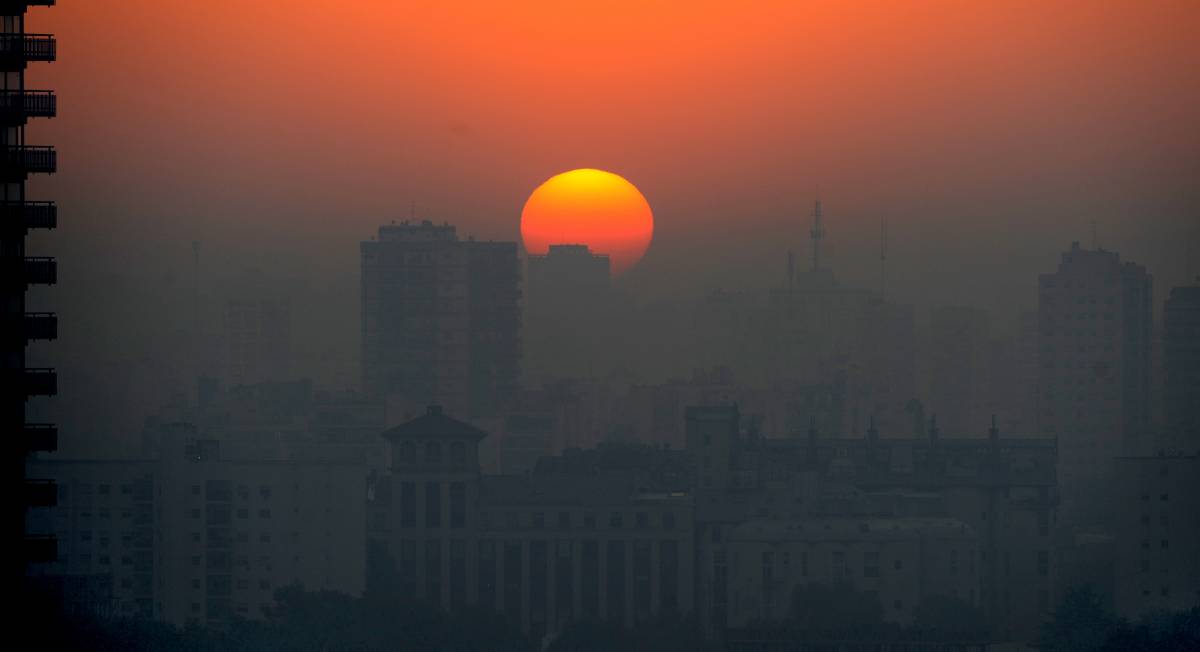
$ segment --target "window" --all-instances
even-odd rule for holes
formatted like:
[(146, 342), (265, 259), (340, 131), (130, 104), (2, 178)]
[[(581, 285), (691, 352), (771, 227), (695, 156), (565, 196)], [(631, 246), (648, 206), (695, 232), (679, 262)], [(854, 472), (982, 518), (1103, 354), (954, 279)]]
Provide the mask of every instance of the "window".
[(441, 503), (440, 484), (437, 482), (426, 482), (425, 489), (425, 512), (426, 510), (425, 523), (426, 527), (440, 527), (441, 521)]
[(1037, 569), (1038, 575), (1043, 577), (1048, 576), (1048, 568), (1049, 562), (1048, 551), (1038, 551), (1037, 556)]
[(457, 467), (461, 467), (466, 465), (466, 448), (464, 443), (460, 441), (456, 441), (451, 444), (450, 449), (450, 460), (453, 465)]
[(428, 442), (425, 447), (425, 454), (427, 463), (432, 464), (441, 464), (441, 445), (436, 442)]
[(449, 489), (450, 495), (450, 526), (453, 528), (465, 528), (466, 498), (465, 482), (452, 482)]
[(876, 578), (880, 576), (879, 561), (879, 553), (877, 552), (869, 551), (864, 553), (864, 567), (863, 576), (869, 578)]
[(400, 485), (400, 516), (401, 520), (400, 527), (407, 528), (415, 527), (415, 484), (412, 482), (402, 482)]
[(832, 554), (832, 562), (833, 576), (835, 580), (841, 579), (849, 577), (849, 571), (846, 564), (845, 553), (840, 551), (834, 551)]
[(621, 528), (623, 519), (622, 518), (622, 514), (619, 512), (612, 512), (610, 515), (609, 528)]
[(532, 527), (535, 529), (543, 529), (545, 526), (545, 516), (543, 512), (534, 512), (532, 515)]
[(673, 530), (675, 527), (675, 514), (672, 512), (664, 512), (662, 515), (662, 525), (663, 529), (669, 530)]
[(645, 512), (637, 512), (635, 516), (636, 527), (641, 528), (648, 528), (648, 514)]
[(569, 529), (571, 526), (571, 520), (569, 512), (559, 512), (558, 517), (558, 529)]

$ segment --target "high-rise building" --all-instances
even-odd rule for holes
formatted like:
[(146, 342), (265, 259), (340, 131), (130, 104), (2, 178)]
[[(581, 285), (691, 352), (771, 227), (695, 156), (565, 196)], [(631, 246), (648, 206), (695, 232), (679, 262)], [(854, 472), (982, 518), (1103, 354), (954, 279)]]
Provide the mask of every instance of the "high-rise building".
[(528, 270), (528, 290), (531, 306), (541, 302), (550, 303), (573, 300), (594, 300), (595, 296), (607, 292), (610, 286), (610, 261), (608, 255), (592, 253), (587, 245), (575, 244), (551, 244), (546, 255), (530, 255), (527, 260)]
[(458, 238), (455, 227), (424, 221), (381, 226), (376, 239), (361, 243), (362, 374), (364, 391), (377, 396), (393, 396), (410, 406), (437, 402), (471, 414), (485, 413), (504, 402), (517, 385), (520, 357), (519, 269), (516, 243), (463, 241)]
[(1166, 436), (1162, 444), (1168, 448), (1194, 453), (1200, 450), (1200, 285), (1173, 288), (1165, 304), (1164, 315), (1163, 351)]
[(525, 330), (526, 334), (526, 368), (533, 376), (588, 376), (613, 350), (611, 335), (616, 324), (614, 306), (611, 300), (610, 260), (608, 255), (593, 253), (588, 246), (580, 244), (552, 244), (545, 255), (531, 255), (527, 257)]
[(937, 415), (939, 426), (947, 432), (968, 433), (979, 431), (979, 427), (988, 417), (986, 411), (986, 361), (990, 336), (990, 321), (987, 313), (979, 309), (962, 306), (945, 306), (933, 309), (931, 313), (929, 347), (926, 355), (929, 362), (929, 390), (927, 408)]
[(222, 307), (223, 377), (228, 386), (248, 385), (291, 378), (292, 347), (290, 299), (281, 284), (255, 271), (246, 271), (227, 290)]
[(1200, 538), (1200, 477), (1200, 455), (1163, 456), (1122, 457), (1117, 460), (1114, 484), (1116, 500), (1110, 507), (1116, 519), (1116, 545), (1114, 571), (1114, 606), (1119, 614), (1132, 620), (1156, 611), (1183, 611), (1200, 605), (1200, 557), (1196, 553)]
[(47, 536), (25, 538), (27, 509), (53, 506), (57, 496), (52, 481), (25, 480), (26, 455), (32, 451), (57, 449), (57, 429), (51, 425), (25, 423), (25, 403), (31, 397), (56, 395), (57, 379), (55, 370), (26, 367), (26, 346), (30, 341), (56, 339), (58, 319), (54, 313), (28, 311), (26, 292), (29, 286), (56, 283), (56, 262), (54, 258), (26, 256), (25, 236), (30, 228), (55, 228), (57, 207), (50, 201), (31, 201), (26, 194), (26, 180), (30, 174), (56, 172), (56, 152), (53, 147), (26, 145), (25, 126), (30, 118), (55, 116), (57, 99), (53, 91), (26, 89), (25, 71), (30, 62), (53, 62), (56, 57), (56, 41), (52, 35), (25, 32), (25, 12), (30, 5), (54, 5), (53, 0), (3, 2), (3, 30), (0, 34), (0, 67), (4, 79), (3, 100), (0, 105), (0, 146), (4, 147), (0, 173), (3, 195), (0, 202), (4, 215), (0, 236), (0, 265), (3, 269), (4, 392), (2, 424), (7, 435), (5, 540), (23, 552), (9, 556), (14, 564), (13, 575), (21, 576), (28, 561), (52, 561), (57, 553), (54, 539)]
[(1065, 507), (1110, 475), (1115, 457), (1136, 452), (1145, 447), (1150, 412), (1151, 310), (1152, 279), (1143, 266), (1121, 260), (1117, 253), (1103, 250), (1084, 250), (1076, 243), (1064, 254), (1056, 272), (1039, 276), (1039, 353), (1038, 422), (1041, 435), (1059, 440), (1059, 476)]

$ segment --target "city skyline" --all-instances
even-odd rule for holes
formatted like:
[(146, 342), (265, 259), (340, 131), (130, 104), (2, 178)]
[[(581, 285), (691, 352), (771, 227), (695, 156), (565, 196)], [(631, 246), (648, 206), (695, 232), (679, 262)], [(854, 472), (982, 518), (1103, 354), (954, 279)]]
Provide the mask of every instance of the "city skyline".
[(248, 0), (233, 3), (0, 1), (0, 113), (6, 413), (17, 616), (47, 649), (485, 649), (556, 652), (922, 648), (934, 651), (1196, 649), (1200, 599), (1200, 135), (1200, 5), (1187, 0), (960, 3), (953, 0), (761, 2), (457, 3)]

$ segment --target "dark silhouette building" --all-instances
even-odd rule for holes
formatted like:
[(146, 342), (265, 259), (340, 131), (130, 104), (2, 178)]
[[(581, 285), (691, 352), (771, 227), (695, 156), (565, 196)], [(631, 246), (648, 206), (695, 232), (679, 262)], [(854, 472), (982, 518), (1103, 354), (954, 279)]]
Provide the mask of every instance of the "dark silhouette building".
[(55, 228), (56, 208), (52, 202), (28, 200), (25, 181), (30, 174), (55, 172), (57, 154), (52, 147), (26, 145), (25, 126), (30, 118), (55, 116), (57, 99), (52, 91), (26, 89), (25, 72), (29, 62), (51, 62), (56, 58), (56, 41), (52, 35), (25, 32), (25, 10), (32, 5), (54, 5), (53, 0), (3, 1), (3, 31), (0, 35), (0, 66), (3, 70), (4, 87), (0, 113), (3, 160), (0, 169), (3, 185), (3, 224), (0, 236), (0, 263), (3, 267), (4, 397), (3, 418), (8, 469), (5, 496), (9, 504), (5, 541), (22, 543), (23, 554), (9, 555), (20, 565), (15, 574), (21, 575), (27, 562), (53, 561), (57, 553), (53, 537), (25, 537), (26, 511), (31, 508), (54, 506), (57, 494), (53, 482), (25, 479), (26, 456), (31, 452), (57, 449), (57, 430), (53, 425), (25, 423), (25, 402), (31, 397), (56, 395), (57, 377), (54, 370), (26, 367), (26, 346), (30, 341), (56, 339), (58, 319), (54, 313), (28, 311), (26, 292), (29, 286), (56, 283), (56, 262), (53, 258), (26, 256), (25, 237), (30, 228)]
[(617, 320), (618, 312), (612, 302), (609, 255), (592, 253), (588, 246), (580, 244), (552, 244), (545, 255), (531, 255), (527, 257), (526, 295), (526, 370), (533, 375), (585, 375), (594, 370), (600, 360), (614, 350), (610, 337)]
[(1111, 477), (1114, 458), (1144, 449), (1149, 427), (1152, 311), (1151, 304), (1152, 279), (1143, 266), (1120, 259), (1118, 253), (1102, 250), (1084, 250), (1076, 243), (1063, 255), (1057, 271), (1039, 277), (1039, 393), (1037, 406), (1039, 430), (1044, 437), (1056, 437), (1059, 443), (1059, 479), (1066, 505), (1088, 494), (1086, 488)]
[(542, 302), (550, 303), (582, 297), (585, 301), (607, 292), (610, 286), (610, 260), (608, 255), (593, 253), (586, 244), (556, 244), (549, 246), (547, 255), (532, 255), (528, 257), (528, 290), (531, 304)]
[(519, 267), (515, 242), (482, 242), (459, 240), (455, 227), (426, 221), (381, 226), (377, 238), (361, 243), (362, 389), (373, 396), (392, 396), (411, 406), (438, 402), (472, 414), (488, 414), (517, 388), (520, 358)]
[(1163, 443), (1166, 447), (1193, 453), (1200, 451), (1200, 286), (1173, 287), (1165, 304), (1163, 346), (1165, 415), (1167, 436)]
[(489, 475), (480, 469), (479, 448), (488, 433), (430, 406), (425, 415), (382, 433), (391, 448), (390, 472), (370, 478), (367, 505), (367, 538), (388, 548), (408, 595), (453, 610), (472, 604), (502, 613), (534, 636), (557, 632), (576, 620), (603, 620), (622, 626), (693, 613), (706, 636), (720, 638), (726, 629), (781, 617), (797, 584), (848, 582), (882, 601), (885, 621), (908, 623), (921, 603), (940, 594), (984, 609), (997, 632), (1028, 637), (1033, 634), (1053, 605), (1054, 559), (1049, 531), (1055, 516), (1055, 444), (1051, 440), (1002, 438), (994, 427), (986, 439), (941, 439), (935, 426), (925, 438), (882, 439), (874, 428), (862, 439), (821, 438), (815, 430), (806, 437), (767, 438), (733, 404), (687, 408), (685, 449), (616, 442), (542, 458), (527, 474)]

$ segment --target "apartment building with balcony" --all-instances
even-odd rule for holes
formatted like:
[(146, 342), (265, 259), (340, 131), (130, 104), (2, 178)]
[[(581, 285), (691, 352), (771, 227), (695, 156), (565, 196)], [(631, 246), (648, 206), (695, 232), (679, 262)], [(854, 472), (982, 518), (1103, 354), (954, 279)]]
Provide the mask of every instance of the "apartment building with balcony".
[(26, 347), (31, 341), (57, 338), (57, 316), (51, 312), (30, 312), (26, 294), (31, 286), (54, 284), (57, 279), (55, 258), (28, 255), (25, 238), (30, 229), (53, 229), (56, 225), (56, 204), (27, 197), (26, 182), (30, 175), (55, 173), (57, 160), (55, 148), (26, 142), (26, 126), (31, 119), (53, 118), (57, 111), (56, 95), (50, 90), (27, 88), (26, 73), (30, 63), (55, 61), (57, 44), (53, 35), (27, 32), (25, 15), (30, 6), (52, 6), (55, 0), (0, 1), (0, 74), (4, 82), (0, 90), (0, 223), (0, 284), (3, 295), (3, 344), (4, 386), (0, 417), (6, 433), (19, 439), (10, 443), (5, 472), (10, 490), (6, 492), (5, 540), (18, 547), (20, 554), (12, 555), (14, 576), (21, 577), (28, 563), (52, 561), (56, 554), (55, 541), (45, 533), (25, 533), (27, 512), (55, 506), (56, 493), (52, 485), (43, 479), (25, 480), (25, 458), (31, 452), (55, 449), (58, 435), (52, 424), (26, 424), (25, 402), (33, 397), (52, 396), (58, 391), (55, 370), (27, 367)]

